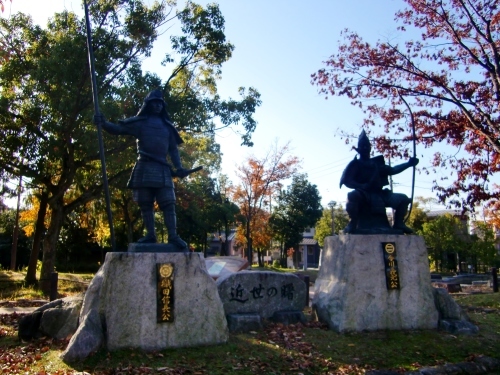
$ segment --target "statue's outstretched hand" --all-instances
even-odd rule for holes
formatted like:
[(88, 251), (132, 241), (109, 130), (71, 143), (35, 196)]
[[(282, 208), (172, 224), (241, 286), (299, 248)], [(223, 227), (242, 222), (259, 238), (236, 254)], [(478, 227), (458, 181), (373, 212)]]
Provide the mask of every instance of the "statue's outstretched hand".
[(101, 114), (97, 114), (93, 116), (93, 121), (95, 125), (101, 125), (101, 126), (106, 122), (105, 117)]
[(186, 177), (189, 173), (187, 172), (189, 171), (185, 169), (181, 167), (181, 168), (176, 169), (175, 173), (178, 177), (182, 178)]
[(412, 167), (418, 165), (419, 161), (419, 159), (415, 157), (411, 157), (408, 162), (408, 164)]

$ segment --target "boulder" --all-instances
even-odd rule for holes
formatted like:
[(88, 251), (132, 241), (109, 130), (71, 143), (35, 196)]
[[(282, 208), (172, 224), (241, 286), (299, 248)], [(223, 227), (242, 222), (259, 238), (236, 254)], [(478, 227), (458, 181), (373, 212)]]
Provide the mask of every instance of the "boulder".
[(76, 331), (78, 327), (80, 311), (82, 306), (83, 296), (78, 296), (76, 297), (68, 297), (61, 300), (61, 303), (54, 307), (45, 309), (42, 315), (39, 328), (42, 334), (58, 339), (64, 339), (73, 335)]
[(467, 314), (448, 293), (446, 289), (442, 288), (433, 288), (433, 293), (436, 307), (439, 313), (439, 328), (442, 330), (455, 335), (473, 335), (479, 333), (479, 328), (470, 322), (470, 319)]
[(64, 339), (69, 337), (74, 334), (78, 327), (79, 316), (83, 300), (83, 295), (68, 297), (50, 302), (38, 308), (31, 313), (26, 315), (20, 319), (18, 333), (19, 338), (23, 340), (29, 340), (44, 335), (58, 339)]
[(104, 338), (101, 321), (97, 310), (90, 310), (83, 318), (81, 323), (77, 331), (70, 341), (65, 351), (59, 356), (63, 361), (69, 363), (81, 361), (98, 350), (104, 344)]
[(432, 288), (436, 308), (439, 313), (439, 319), (447, 319), (460, 320), (471, 321), (466, 313), (456, 302), (449, 294), (446, 289), (442, 288)]
[[(81, 313), (82, 323), (89, 313), (94, 312), (98, 313), (100, 324), (95, 318), (91, 320), (93, 326), (101, 324), (106, 328), (101, 327), (106, 345), (106, 349), (110, 351), (126, 348), (133, 348), (149, 351), (180, 347), (188, 347), (224, 343), (228, 338), (227, 323), (215, 282), (208, 274), (202, 253), (159, 253), (135, 252), (121, 253), (107, 253), (105, 262), (91, 283), (85, 296)], [(157, 313), (159, 300), (156, 269), (158, 264), (169, 264), (173, 266), (172, 312), (173, 320), (169, 322), (159, 322)], [(75, 335), (67, 350), (69, 353), (73, 350), (72, 346), (85, 340), (86, 331), (83, 326)], [(73, 356), (67, 355), (68, 361), (72, 360)]]
[(19, 319), (18, 334), (18, 338), (21, 340), (28, 341), (39, 336), (39, 331), (40, 321), (43, 313), (40, 311), (34, 311), (33, 313), (27, 314)]
[[(342, 235), (326, 237), (322, 262), (318, 277), (315, 282), (315, 290), (312, 306), (317, 318), (338, 332), (371, 330), (434, 329), (438, 327), (438, 313), (434, 301), (426, 247), (422, 237), (413, 235)], [(397, 267), (399, 278), (399, 289), (388, 289), (386, 277), (386, 268), (382, 243), (393, 243), (396, 250)]]
[(268, 271), (241, 271), (236, 273), (223, 276), (217, 279), (217, 288), (226, 314), (237, 314), (256, 313), (265, 319), (271, 318), (276, 312), (285, 311), (297, 311), (302, 312), (305, 306), (306, 296), (307, 290), (306, 285), (298, 276), (288, 273), (283, 273)]

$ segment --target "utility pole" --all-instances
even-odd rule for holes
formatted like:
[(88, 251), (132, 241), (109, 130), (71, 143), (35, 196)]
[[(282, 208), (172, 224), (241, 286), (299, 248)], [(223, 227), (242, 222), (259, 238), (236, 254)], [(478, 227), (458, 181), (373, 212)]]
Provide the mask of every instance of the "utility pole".
[(334, 209), (337, 203), (336, 201), (330, 201), (328, 204), (329, 208), (330, 206), (331, 212), (332, 223), (331, 228), (332, 236), (335, 235), (335, 231), (334, 216)]

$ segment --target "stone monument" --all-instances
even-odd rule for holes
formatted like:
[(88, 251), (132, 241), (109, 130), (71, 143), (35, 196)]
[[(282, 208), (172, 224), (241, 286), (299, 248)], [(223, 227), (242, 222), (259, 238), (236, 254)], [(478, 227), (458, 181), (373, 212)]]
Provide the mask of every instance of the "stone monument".
[[(71, 362), (83, 359), (103, 345), (109, 351), (125, 348), (134, 348), (149, 351), (175, 347), (185, 347), (224, 343), (228, 338), (227, 322), (215, 282), (208, 273), (202, 254), (189, 252), (187, 244), (177, 234), (173, 177), (184, 177), (202, 168), (187, 170), (182, 167), (177, 146), (182, 141), (166, 110), (166, 105), (161, 90), (153, 90), (146, 98), (137, 116), (122, 121), (118, 124), (106, 122), (102, 115), (96, 114), (94, 121), (108, 132), (115, 135), (131, 135), (137, 138), (138, 158), (127, 186), (133, 190), (134, 201), (139, 205), (147, 234), (137, 242), (129, 244), (128, 252), (111, 252), (106, 254), (105, 262), (91, 283), (85, 296), (80, 316), (80, 324), (66, 350), (61, 356), (64, 361)], [(156, 244), (153, 209), (155, 201), (163, 212), (165, 225), (168, 231), (168, 244)], [(168, 156), (172, 162), (172, 167), (167, 161)]]
[[(330, 328), (339, 332), (372, 330), (433, 329), (438, 327), (439, 315), (434, 300), (426, 247), (422, 237), (403, 235), (414, 232), (403, 223), (411, 200), (405, 195), (396, 193), (384, 187), (389, 184), (388, 177), (418, 164), (418, 159), (412, 158), (407, 162), (394, 167), (386, 165), (382, 156), (370, 157), (371, 145), (363, 129), (359, 137), (357, 151), (360, 157), (350, 162), (341, 177), (340, 186), (344, 184), (353, 190), (349, 192), (346, 208), (350, 221), (343, 234), (326, 238), (323, 252), (322, 263), (318, 277), (315, 283), (315, 293), (312, 303), (313, 309), (318, 319), (328, 324)], [(386, 213), (386, 206), (395, 209), (393, 226), (389, 224)]]
[(202, 254), (190, 252), (182, 253), (106, 253), (105, 262), (92, 281), (85, 296), (80, 316), (80, 325), (61, 358), (68, 363), (83, 359), (102, 346), (111, 351), (124, 348), (134, 348), (149, 351), (171, 348), (218, 344), (226, 342), (228, 338), (228, 328), (223, 306), (218, 294), (216, 283), (208, 274)]
[(243, 271), (224, 275), (217, 279), (217, 286), (231, 332), (243, 332), (263, 328), (263, 321), (267, 319), (280, 323), (289, 324), (306, 321), (303, 310), (306, 305), (306, 296), (308, 289), (305, 283), (297, 276), (292, 274), (269, 271)]
[(331, 329), (339, 332), (384, 330), (423, 329), (434, 329), (438, 327), (439, 315), (435, 305), (433, 291), (430, 280), (430, 274), (426, 247), (422, 237), (418, 236), (390, 235), (345, 235), (326, 237), (325, 242), (323, 260), (315, 286), (315, 291), (312, 306), (318, 320), (325, 322)]

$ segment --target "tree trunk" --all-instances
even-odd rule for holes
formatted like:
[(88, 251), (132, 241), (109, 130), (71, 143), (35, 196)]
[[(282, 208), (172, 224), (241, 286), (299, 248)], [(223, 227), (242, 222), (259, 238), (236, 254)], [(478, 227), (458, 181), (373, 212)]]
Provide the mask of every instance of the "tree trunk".
[(225, 240), (222, 245), (221, 251), (221, 255), (223, 256), (227, 256), (231, 254), (230, 253), (228, 246), (229, 242), (228, 238), (229, 240), (230, 232), (228, 219), (224, 221), (224, 226)]
[(247, 242), (247, 259), (250, 266), (251, 266), (253, 261), (252, 246), (251, 231), (250, 227), (251, 215), (249, 215), (248, 218), (246, 225), (246, 231), (245, 235)]
[(56, 248), (59, 235), (63, 222), (63, 203), (62, 198), (55, 201), (50, 205), (52, 211), (51, 218), (47, 234), (43, 242), (44, 247), (42, 265), (40, 279), (40, 288), (44, 294), (49, 295), (50, 293), (50, 278), (55, 268), (56, 252)]
[(48, 202), (48, 193), (44, 191), (41, 196), (40, 199), (39, 211), (38, 211), (31, 253), (28, 265), (28, 268), (25, 280), (30, 285), (36, 284), (36, 270), (42, 236), (45, 229), (44, 223), (47, 210)]
[(16, 268), (17, 252), (19, 232), (19, 227), (20, 205), (21, 196), (22, 180), (22, 175), (19, 180), (18, 190), (17, 195), (17, 206), (15, 220), (14, 230), (13, 235), (13, 239), (11, 251), (11, 259), (10, 270), (14, 272)]
[(262, 251), (261, 249), (257, 249), (258, 261), (259, 268), (260, 267), (264, 267), (263, 260)]

